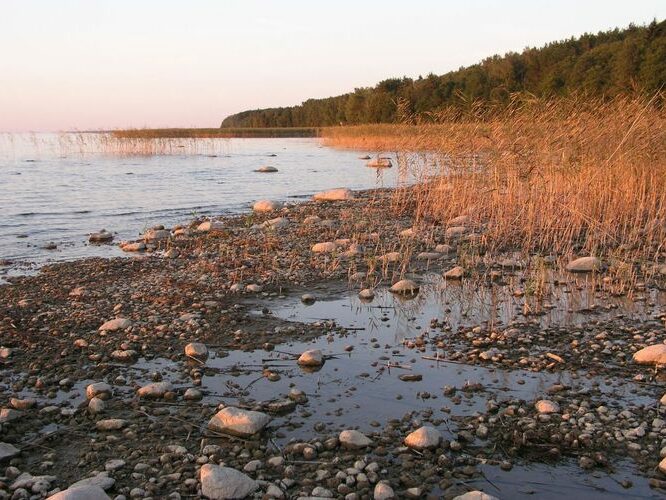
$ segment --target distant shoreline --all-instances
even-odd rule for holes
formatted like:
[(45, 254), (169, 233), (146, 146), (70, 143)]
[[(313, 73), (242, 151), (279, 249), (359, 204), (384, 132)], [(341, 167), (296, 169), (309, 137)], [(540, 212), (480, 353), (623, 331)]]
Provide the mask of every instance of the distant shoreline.
[(290, 127), (268, 128), (230, 127), (228, 128), (170, 128), (148, 129), (135, 129), (113, 130), (106, 132), (118, 138), (137, 139), (160, 139), (183, 138), (286, 138), (309, 137), (319, 137), (322, 129), (313, 127)]

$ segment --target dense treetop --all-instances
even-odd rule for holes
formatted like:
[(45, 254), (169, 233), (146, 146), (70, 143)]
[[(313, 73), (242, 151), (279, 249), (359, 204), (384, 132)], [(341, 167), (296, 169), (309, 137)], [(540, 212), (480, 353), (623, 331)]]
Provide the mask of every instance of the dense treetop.
[(539, 96), (565, 95), (573, 92), (608, 97), (634, 90), (651, 93), (661, 89), (666, 83), (666, 21), (654, 22), (646, 26), (631, 25), (627, 28), (591, 34), (550, 43), (540, 48), (527, 48), (522, 52), (490, 57), (477, 64), (439, 76), (432, 74), (414, 79), (405, 77), (387, 79), (371, 88), (357, 88), (354, 92), (334, 97), (308, 100), (297, 106), (244, 111), (225, 118), (221, 127), (310, 127), (372, 123), (392, 123), (413, 115), (423, 116), (449, 106), (463, 106), (479, 99), (492, 102), (506, 102), (513, 92), (529, 92)]

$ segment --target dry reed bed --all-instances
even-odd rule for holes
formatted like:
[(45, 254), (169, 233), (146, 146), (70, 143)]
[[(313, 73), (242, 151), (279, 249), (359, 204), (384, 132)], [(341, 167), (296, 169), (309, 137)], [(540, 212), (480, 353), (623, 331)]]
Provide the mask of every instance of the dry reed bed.
[[(664, 94), (647, 98), (639, 96), (622, 97), (611, 100), (592, 100), (579, 97), (548, 100), (516, 95), (509, 106), (501, 109), (472, 104), (467, 111), (445, 110), (438, 114), (408, 118), (409, 124), (333, 128), (324, 130), (324, 143), (331, 146), (381, 151), (396, 151), (402, 168), (418, 169), (415, 175), (423, 180), (415, 189), (397, 189), (393, 205), (396, 210), (409, 213), (422, 222), (445, 221), (462, 214), (469, 215), (476, 226), (483, 227), (483, 241), (490, 250), (554, 253), (566, 256), (590, 254), (647, 265), (663, 260), (666, 240), (666, 119)], [(408, 152), (432, 152), (429, 157)]]

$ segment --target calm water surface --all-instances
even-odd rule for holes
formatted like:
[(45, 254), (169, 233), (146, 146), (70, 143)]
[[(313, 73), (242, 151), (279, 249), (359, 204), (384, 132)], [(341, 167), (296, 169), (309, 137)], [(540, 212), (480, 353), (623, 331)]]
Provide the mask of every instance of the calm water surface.
[[(344, 186), (353, 189), (395, 186), (400, 175), (396, 167), (379, 171), (366, 167), (358, 152), (342, 151), (324, 147), (315, 139), (237, 139), (173, 140), (153, 146), (159, 154), (138, 154), (142, 147), (134, 144), (124, 147), (102, 143), (98, 134), (50, 134), (10, 135), (0, 135), (0, 259), (7, 259), (27, 265), (92, 256), (120, 255), (118, 247), (87, 245), (87, 235), (103, 228), (117, 233), (115, 241), (137, 237), (145, 228), (158, 224), (169, 225), (186, 222), (195, 216), (237, 213), (248, 209), (254, 201), (265, 198), (283, 201), (299, 201), (320, 190)], [(280, 171), (271, 175), (252, 171), (266, 165), (275, 166)], [(54, 251), (43, 248), (51, 241), (58, 246)]]

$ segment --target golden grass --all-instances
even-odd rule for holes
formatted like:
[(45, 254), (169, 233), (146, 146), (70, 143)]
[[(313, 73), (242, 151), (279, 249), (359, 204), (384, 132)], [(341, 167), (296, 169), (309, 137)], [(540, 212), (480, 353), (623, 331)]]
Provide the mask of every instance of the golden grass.
[[(410, 124), (327, 128), (323, 130), (324, 143), (329, 146), (379, 151), (396, 151), (406, 168), (417, 169), (422, 182), (412, 189), (397, 190), (394, 205), (398, 211), (406, 211), (418, 221), (442, 223), (465, 213), (482, 235), (482, 243), (491, 251), (516, 250), (564, 255), (590, 254), (641, 262), (663, 260), (666, 247), (666, 118), (664, 94), (651, 97), (628, 96), (607, 100), (578, 97), (548, 100), (516, 95), (511, 104), (501, 110), (472, 104), (466, 112), (448, 110), (422, 117), (409, 117)], [(409, 155), (410, 151), (431, 153), (427, 155)]]

